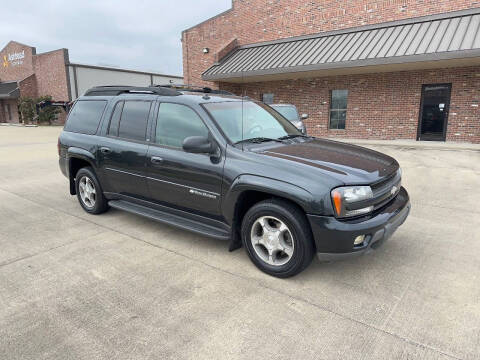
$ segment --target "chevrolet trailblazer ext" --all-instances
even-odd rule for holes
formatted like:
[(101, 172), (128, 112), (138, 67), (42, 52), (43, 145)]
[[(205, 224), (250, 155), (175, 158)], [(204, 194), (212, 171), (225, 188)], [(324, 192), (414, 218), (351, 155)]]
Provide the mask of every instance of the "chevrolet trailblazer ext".
[(202, 90), (177, 90), (160, 86), (143, 88), (119, 86), (92, 88), (77, 100), (72, 109), (58, 143), (60, 169), (70, 182), (70, 194), (76, 194), (83, 209), (90, 214), (99, 214), (111, 207), (124, 210), (204, 235), (230, 241), (230, 250), (244, 246), (252, 262), (262, 271), (277, 277), (291, 277), (307, 267), (315, 253), (322, 260), (332, 260), (364, 253), (380, 245), (405, 221), (410, 209), (409, 195), (401, 185), (401, 171), (396, 160), (383, 154), (360, 147), (302, 135), (292, 124), (272, 108), (247, 98), (236, 97), (206, 88)]

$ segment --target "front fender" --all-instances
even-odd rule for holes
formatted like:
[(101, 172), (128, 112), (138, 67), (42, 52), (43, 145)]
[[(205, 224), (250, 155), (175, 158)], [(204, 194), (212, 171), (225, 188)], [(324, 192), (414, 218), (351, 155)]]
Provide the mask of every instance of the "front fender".
[(290, 200), (298, 205), (307, 213), (316, 212), (312, 210), (318, 207), (313, 195), (308, 191), (296, 185), (276, 179), (255, 175), (239, 175), (232, 183), (225, 195), (222, 204), (222, 211), (225, 218), (232, 225), (234, 217), (236, 204), (241, 194), (246, 191), (257, 191), (284, 198)]

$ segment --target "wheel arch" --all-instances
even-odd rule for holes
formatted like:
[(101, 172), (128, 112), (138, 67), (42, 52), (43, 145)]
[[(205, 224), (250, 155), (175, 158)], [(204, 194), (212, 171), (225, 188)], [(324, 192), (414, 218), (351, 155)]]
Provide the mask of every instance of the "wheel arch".
[(94, 155), (86, 150), (79, 148), (70, 147), (67, 152), (68, 162), (68, 171), (70, 187), (70, 195), (76, 195), (75, 181), (75, 177), (77, 173), (81, 168), (86, 167), (92, 167), (95, 171), (95, 160)]
[(243, 175), (236, 178), (229, 190), (225, 196), (223, 204), (223, 213), (227, 221), (231, 224), (232, 232), (229, 249), (231, 251), (241, 247), (241, 243), (240, 230), (243, 218), (249, 208), (261, 201), (272, 198), (277, 198), (288, 202), (298, 207), (304, 214), (308, 213), (311, 208), (313, 200), (312, 194), (306, 190), (296, 185), (279, 180), (255, 175)]

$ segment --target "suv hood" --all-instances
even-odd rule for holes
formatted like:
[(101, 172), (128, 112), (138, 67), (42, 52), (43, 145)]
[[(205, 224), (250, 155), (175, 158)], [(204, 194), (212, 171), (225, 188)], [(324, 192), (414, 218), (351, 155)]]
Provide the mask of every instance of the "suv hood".
[(265, 148), (258, 148), (252, 151), (268, 156), (304, 164), (310, 166), (314, 167), (345, 184), (371, 184), (383, 180), (396, 171), (399, 167), (398, 162), (391, 157), (382, 153), (358, 146), (324, 139), (315, 139), (302, 141), (295, 140), (290, 144), (277, 144), (273, 147)]

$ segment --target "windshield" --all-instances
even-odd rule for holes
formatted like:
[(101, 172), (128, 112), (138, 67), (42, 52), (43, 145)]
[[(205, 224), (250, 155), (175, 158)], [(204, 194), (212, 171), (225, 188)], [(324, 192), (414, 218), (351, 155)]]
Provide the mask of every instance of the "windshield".
[(279, 106), (271, 105), (271, 107), (272, 107), (287, 119), (290, 121), (297, 121), (299, 120), (298, 113), (296, 107), (292, 106)]
[[(235, 102), (230, 102), (208, 103), (203, 105), (216, 121), (228, 138), (234, 143), (239, 141), (257, 138), (271, 138), (276, 139), (290, 135), (301, 135), (301, 133), (286, 119), (268, 106), (261, 103), (251, 101)], [(243, 136), (242, 133), (242, 126), (243, 128)]]

